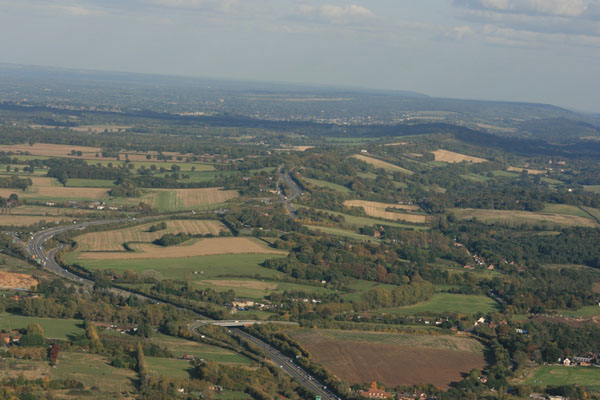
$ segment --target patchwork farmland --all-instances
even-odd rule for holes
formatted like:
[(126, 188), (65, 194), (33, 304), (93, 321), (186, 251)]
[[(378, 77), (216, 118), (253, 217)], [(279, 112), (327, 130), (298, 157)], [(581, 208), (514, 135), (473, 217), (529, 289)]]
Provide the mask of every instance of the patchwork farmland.
[(78, 251), (125, 251), (124, 244), (134, 242), (143, 242), (150, 243), (168, 233), (207, 234), (217, 235), (222, 231), (226, 230), (225, 226), (218, 221), (204, 220), (165, 220), (166, 228), (153, 232), (149, 232), (150, 226), (161, 223), (159, 221), (122, 229), (89, 233), (76, 237), (78, 245)]

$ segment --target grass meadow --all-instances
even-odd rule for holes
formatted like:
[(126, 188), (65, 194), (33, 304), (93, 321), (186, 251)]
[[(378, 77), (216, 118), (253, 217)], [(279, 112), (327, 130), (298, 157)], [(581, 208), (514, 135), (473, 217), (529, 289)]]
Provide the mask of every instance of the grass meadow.
[(545, 365), (538, 368), (535, 371), (524, 383), (528, 385), (542, 386), (567, 385), (578, 385), (592, 388), (597, 390), (600, 389), (600, 368), (594, 367), (574, 367)]
[(24, 316), (10, 314), (5, 312), (0, 314), (0, 326), (4, 329), (22, 329), (33, 323), (39, 323), (43, 329), (45, 337), (55, 339), (66, 339), (71, 336), (79, 335), (84, 333), (83, 324), (83, 320), (69, 319), (44, 318)]

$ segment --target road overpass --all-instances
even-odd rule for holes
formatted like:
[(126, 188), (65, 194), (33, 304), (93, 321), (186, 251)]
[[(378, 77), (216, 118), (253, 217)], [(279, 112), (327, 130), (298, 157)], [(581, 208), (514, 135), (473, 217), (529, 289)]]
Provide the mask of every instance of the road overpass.
[(281, 321), (257, 320), (199, 320), (194, 324), (195, 326), (210, 325), (226, 327), (246, 327), (251, 326), (257, 324), (275, 324), (296, 326), (299, 324), (295, 322)]

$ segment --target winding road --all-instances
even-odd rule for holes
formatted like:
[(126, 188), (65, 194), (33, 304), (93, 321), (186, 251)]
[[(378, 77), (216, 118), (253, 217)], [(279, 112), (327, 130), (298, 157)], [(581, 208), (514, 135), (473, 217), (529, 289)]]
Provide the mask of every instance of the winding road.
[[(61, 267), (56, 261), (55, 254), (65, 246), (60, 246), (51, 250), (46, 254), (44, 248), (44, 243), (58, 234), (75, 229), (83, 230), (89, 226), (129, 221), (125, 219), (111, 219), (113, 220), (88, 221), (66, 226), (61, 226), (40, 231), (35, 233), (27, 245), (23, 245), (30, 255), (41, 261), (43, 267), (53, 273), (65, 279), (89, 286), (94, 285), (93, 281), (78, 276)], [(250, 342), (262, 350), (276, 365), (280, 366), (281, 370), (296, 379), (303, 387), (321, 397), (322, 400), (340, 400), (336, 396), (309, 374), (298, 366), (290, 359), (266, 343), (239, 329), (234, 328), (229, 330), (230, 333)], [(155, 300), (125, 290), (113, 288), (117, 292), (124, 295), (133, 295), (155, 303)], [(192, 331), (207, 322), (197, 321), (189, 325)]]

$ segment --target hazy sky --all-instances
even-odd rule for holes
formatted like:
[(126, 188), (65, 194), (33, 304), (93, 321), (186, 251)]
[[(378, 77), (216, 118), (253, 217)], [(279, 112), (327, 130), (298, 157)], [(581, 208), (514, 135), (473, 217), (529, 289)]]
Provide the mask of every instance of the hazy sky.
[(600, 0), (298, 0), (0, 0), (0, 62), (181, 75), (292, 82), (304, 82), (416, 91), (435, 96), (544, 102), (600, 113)]

